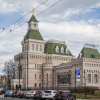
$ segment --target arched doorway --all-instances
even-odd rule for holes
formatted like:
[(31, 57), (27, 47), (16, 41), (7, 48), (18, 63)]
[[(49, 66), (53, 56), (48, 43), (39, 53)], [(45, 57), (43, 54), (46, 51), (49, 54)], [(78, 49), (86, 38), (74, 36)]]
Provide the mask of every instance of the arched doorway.
[(16, 85), (16, 90), (18, 90), (18, 85)]

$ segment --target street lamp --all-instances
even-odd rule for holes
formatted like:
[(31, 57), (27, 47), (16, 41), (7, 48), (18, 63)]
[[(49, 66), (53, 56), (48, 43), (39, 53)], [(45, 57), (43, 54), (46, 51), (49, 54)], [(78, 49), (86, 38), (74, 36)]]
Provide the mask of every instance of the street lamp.
[(19, 57), (17, 58), (19, 61), (19, 66), (18, 64), (19, 68), (18, 66), (19, 74), (19, 92), (20, 90), (20, 71), (22, 71), (22, 66), (20, 62), (20, 59), (24, 57), (21, 56), (23, 55), (19, 53)]

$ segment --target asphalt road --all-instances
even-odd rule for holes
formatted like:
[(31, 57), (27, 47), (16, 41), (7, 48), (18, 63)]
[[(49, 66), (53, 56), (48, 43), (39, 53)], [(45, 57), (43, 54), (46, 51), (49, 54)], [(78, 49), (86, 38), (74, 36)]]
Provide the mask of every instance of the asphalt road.
[(5, 97), (4, 98), (0, 98), (0, 100), (35, 100), (33, 99), (27, 99), (17, 98)]

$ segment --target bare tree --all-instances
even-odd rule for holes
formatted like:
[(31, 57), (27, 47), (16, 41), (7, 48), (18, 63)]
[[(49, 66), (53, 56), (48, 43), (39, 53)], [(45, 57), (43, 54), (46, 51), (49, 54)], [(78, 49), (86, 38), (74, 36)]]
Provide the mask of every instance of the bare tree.
[(11, 79), (14, 79), (14, 71), (15, 73), (14, 68), (14, 60), (9, 60), (5, 62), (4, 65), (4, 71), (7, 76), (7, 83), (9, 90), (11, 87)]

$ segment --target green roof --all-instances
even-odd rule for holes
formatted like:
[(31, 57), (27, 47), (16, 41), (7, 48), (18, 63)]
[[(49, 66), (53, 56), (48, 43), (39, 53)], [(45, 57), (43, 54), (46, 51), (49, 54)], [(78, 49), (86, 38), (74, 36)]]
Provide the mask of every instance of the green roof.
[[(45, 46), (45, 53), (52, 54), (56, 54), (65, 55), (72, 56), (72, 54), (69, 50), (69, 55), (68, 53), (67, 55), (65, 51), (67, 47), (66, 44), (53, 43), (46, 43)], [(56, 53), (55, 50), (56, 46), (60, 47), (59, 48), (60, 50), (62, 46), (64, 49), (64, 53), (61, 53), (59, 49), (59, 53)]]
[(30, 18), (29, 22), (32, 21), (38, 22), (34, 15), (32, 15), (31, 20)]
[(67, 63), (63, 63), (59, 64), (60, 66), (63, 65), (68, 65), (72, 63), (69, 62)]
[(39, 40), (43, 40), (43, 39), (39, 31), (37, 30), (29, 30), (25, 36), (25, 39), (34, 39)]
[(82, 57), (89, 58), (91, 58), (100, 59), (100, 55), (97, 49), (93, 48), (83, 47), (82, 52), (81, 50), (82, 56)]

